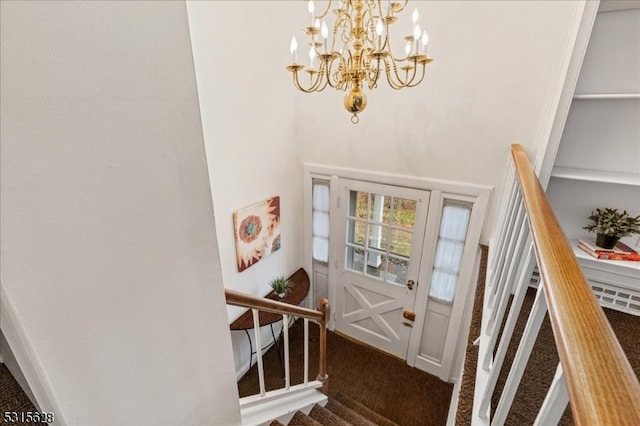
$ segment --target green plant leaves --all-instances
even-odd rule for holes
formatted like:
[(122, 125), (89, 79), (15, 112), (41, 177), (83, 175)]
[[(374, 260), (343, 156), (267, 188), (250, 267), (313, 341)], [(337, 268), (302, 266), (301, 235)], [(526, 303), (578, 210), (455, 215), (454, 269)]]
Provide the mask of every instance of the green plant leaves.
[(614, 208), (597, 208), (595, 212), (592, 211), (588, 219), (590, 223), (582, 228), (597, 234), (602, 234), (610, 236), (622, 237), (634, 234), (640, 234), (640, 215), (635, 217), (629, 215), (627, 211), (620, 212)]

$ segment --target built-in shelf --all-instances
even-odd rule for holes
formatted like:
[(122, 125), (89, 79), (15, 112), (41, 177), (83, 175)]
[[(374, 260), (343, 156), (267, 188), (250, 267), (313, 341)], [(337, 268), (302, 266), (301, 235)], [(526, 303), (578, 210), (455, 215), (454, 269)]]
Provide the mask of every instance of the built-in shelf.
[(636, 99), (640, 99), (640, 93), (612, 93), (608, 94), (607, 93), (603, 94), (575, 94), (572, 99), (581, 100), (615, 100)]
[[(598, 14), (592, 31), (567, 119), (552, 171), (548, 191), (554, 210), (566, 234), (572, 237), (586, 236), (583, 226), (588, 213), (601, 205), (629, 210), (632, 215), (638, 215), (637, 202), (640, 191), (640, 165), (638, 161), (638, 122), (640, 107), (640, 92), (637, 82), (637, 65), (629, 57), (635, 55), (640, 45), (637, 32), (640, 14), (632, 12)], [(579, 248), (576, 239), (570, 241), (574, 253), (599, 303), (605, 307), (640, 316), (640, 261), (597, 259)], [(640, 247), (640, 239), (626, 237), (624, 243)], [(618, 8), (612, 4), (618, 1), (601, 1), (600, 8)]]
[[(581, 263), (585, 261), (589, 262), (593, 262), (593, 264), (598, 264), (600, 268), (604, 267), (615, 268), (622, 268), (628, 270), (635, 270), (640, 271), (640, 261), (622, 260), (605, 260), (597, 259), (582, 250), (578, 246), (578, 240), (570, 240), (574, 253), (576, 257)], [(638, 249), (637, 246), (633, 248)], [(640, 283), (640, 280), (637, 281)]]
[(554, 166), (552, 170), (551, 176), (556, 178), (605, 183), (619, 184), (635, 186), (640, 186), (640, 174), (604, 171)]

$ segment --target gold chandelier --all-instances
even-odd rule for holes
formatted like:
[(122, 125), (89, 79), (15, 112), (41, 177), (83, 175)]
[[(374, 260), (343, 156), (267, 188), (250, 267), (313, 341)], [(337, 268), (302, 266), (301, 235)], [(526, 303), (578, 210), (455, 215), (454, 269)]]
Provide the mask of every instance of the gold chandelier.
[[(297, 63), (297, 41), (294, 34), (291, 41), (290, 50), (294, 62), (285, 68), (292, 73), (295, 87), (305, 93), (318, 92), (329, 86), (338, 90), (348, 91), (343, 102), (345, 107), (352, 115), (351, 120), (355, 125), (359, 120), (358, 113), (362, 112), (367, 104), (367, 99), (363, 91), (363, 84), (370, 90), (377, 87), (379, 76), (384, 73), (390, 86), (395, 90), (418, 85), (424, 78), (426, 65), (434, 60), (426, 55), (428, 36), (426, 31), (422, 32), (418, 23), (419, 14), (416, 8), (412, 14), (413, 34), (404, 37), (405, 43), (404, 57), (397, 57), (391, 52), (390, 33), (390, 26), (397, 21), (397, 14), (404, 10), (408, 1), (396, 2), (389, 0), (349, 0), (339, 1), (333, 12), (336, 16), (330, 40), (329, 31), (325, 19), (331, 10), (332, 0), (329, 0), (326, 8), (323, 13), (316, 15), (314, 0), (308, 0), (308, 10), (311, 15), (311, 24), (303, 29), (305, 34), (310, 37), (309, 66)], [(309, 80), (308, 86), (304, 87), (300, 82), (299, 72), (304, 70), (308, 74)], [(316, 57), (319, 61), (316, 68)]]

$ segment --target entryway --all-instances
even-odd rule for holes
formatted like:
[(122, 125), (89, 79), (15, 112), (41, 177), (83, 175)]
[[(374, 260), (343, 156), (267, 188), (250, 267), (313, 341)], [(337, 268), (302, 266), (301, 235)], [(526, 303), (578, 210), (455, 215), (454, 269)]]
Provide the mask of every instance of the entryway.
[(308, 214), (306, 244), (309, 254), (306, 266), (313, 274), (312, 283), (315, 303), (322, 297), (328, 297), (332, 312), (331, 329), (402, 359), (408, 364), (448, 381), (453, 380), (461, 365), (464, 336), (465, 306), (472, 304), (469, 291), (473, 286), (479, 255), (479, 241), (491, 190), (485, 186), (398, 176), (381, 175), (350, 169), (336, 169), (315, 165), (305, 165)]

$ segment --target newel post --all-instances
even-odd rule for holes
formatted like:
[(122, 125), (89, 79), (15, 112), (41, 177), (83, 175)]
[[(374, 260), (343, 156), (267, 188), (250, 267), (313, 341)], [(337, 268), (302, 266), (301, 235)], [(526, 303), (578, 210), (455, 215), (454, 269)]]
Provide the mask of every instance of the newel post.
[(319, 302), (318, 309), (323, 315), (320, 321), (319, 340), (319, 370), (317, 380), (323, 383), (322, 389), (326, 393), (328, 389), (327, 361), (327, 343), (326, 332), (327, 326), (330, 316), (330, 308), (328, 302), (328, 300), (323, 298)]

